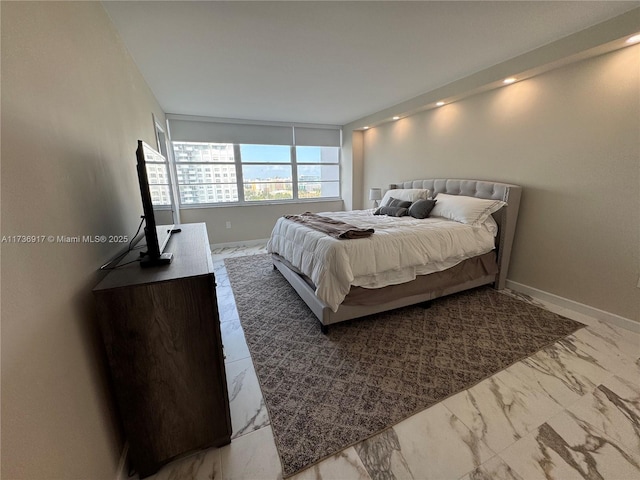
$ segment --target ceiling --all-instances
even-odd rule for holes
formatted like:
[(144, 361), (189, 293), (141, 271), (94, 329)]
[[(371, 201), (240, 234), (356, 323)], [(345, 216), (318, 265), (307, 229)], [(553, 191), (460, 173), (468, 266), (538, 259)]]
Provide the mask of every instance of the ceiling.
[(434, 89), (638, 7), (639, 2), (592, 1), (414, 2), (344, 2), (340, 1), (302, 2), (133, 1), (119, 2), (104, 1), (104, 5), (128, 50), (166, 113), (253, 120), (342, 125)]

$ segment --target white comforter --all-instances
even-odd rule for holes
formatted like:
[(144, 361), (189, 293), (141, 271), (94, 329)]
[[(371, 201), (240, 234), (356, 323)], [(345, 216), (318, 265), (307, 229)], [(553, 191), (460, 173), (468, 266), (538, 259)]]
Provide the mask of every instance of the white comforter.
[(368, 288), (379, 288), (389, 285), (403, 283), (415, 279), (417, 275), (424, 275), (449, 268), (468, 258), (489, 252), (494, 248), (494, 237), (497, 231), (497, 226), (491, 215), (485, 224), (475, 227), (437, 217), (418, 220), (409, 216), (402, 217), (374, 216), (372, 209), (346, 212), (327, 212), (319, 214), (362, 228), (374, 227), (375, 233), (368, 238), (348, 240), (335, 239), (325, 234), (282, 217), (276, 223), (267, 246), (269, 253), (277, 253), (310, 278), (316, 286), (316, 295), (335, 312), (352, 285)]

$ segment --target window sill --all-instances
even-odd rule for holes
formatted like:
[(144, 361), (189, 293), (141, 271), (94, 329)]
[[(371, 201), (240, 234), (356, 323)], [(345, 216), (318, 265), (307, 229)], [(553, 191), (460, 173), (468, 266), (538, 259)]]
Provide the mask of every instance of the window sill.
[(189, 204), (179, 206), (180, 210), (211, 208), (242, 207), (252, 207), (272, 205), (296, 205), (310, 203), (318, 203), (341, 202), (343, 198), (336, 197), (332, 198), (304, 199), (280, 201), (276, 200), (271, 201), (239, 202), (230, 202), (210, 204)]

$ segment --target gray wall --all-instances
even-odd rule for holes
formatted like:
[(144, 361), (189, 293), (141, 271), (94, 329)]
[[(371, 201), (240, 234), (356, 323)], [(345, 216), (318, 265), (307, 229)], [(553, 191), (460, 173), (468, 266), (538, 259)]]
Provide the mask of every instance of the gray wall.
[(465, 100), (373, 128), (364, 133), (363, 189), (360, 199), (353, 202), (367, 205), (366, 192), (372, 186), (387, 187), (391, 181), (436, 177), (489, 179), (523, 185), (523, 198), (509, 275), (510, 280), (640, 322), (640, 289), (636, 288), (640, 271), (640, 77), (640, 46), (634, 46), (564, 67), (513, 85), (470, 97)]
[[(133, 235), (140, 219), (141, 203), (135, 168), (136, 139), (142, 139), (155, 145), (152, 112), (162, 122), (165, 116), (122, 44), (100, 2), (1, 2), (2, 66), (1, 129), (1, 167), (2, 235)], [(62, 244), (45, 242), (34, 245), (2, 243), (2, 333), (1, 346), (2, 376), (1, 477), (9, 479), (115, 479), (122, 444), (107, 383), (103, 352), (95, 326), (94, 306), (91, 290), (98, 281), (97, 268), (123, 246), (112, 244)]]
[[(308, 202), (301, 204), (277, 204), (253, 206), (220, 207), (210, 208), (193, 208), (180, 210), (181, 221), (185, 223), (206, 222), (210, 244), (233, 243), (268, 238), (278, 218), (287, 214), (297, 214), (307, 211), (315, 212), (332, 211), (343, 211), (343, 203), (340, 199), (336, 201)], [(231, 229), (226, 228), (226, 221), (231, 222)]]

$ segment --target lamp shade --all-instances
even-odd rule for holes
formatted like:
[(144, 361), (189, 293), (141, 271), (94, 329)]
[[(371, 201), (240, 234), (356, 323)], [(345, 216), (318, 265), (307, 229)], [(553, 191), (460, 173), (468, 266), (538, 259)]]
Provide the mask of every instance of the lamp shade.
[(369, 200), (378, 200), (382, 199), (382, 193), (381, 188), (371, 188), (369, 191)]

